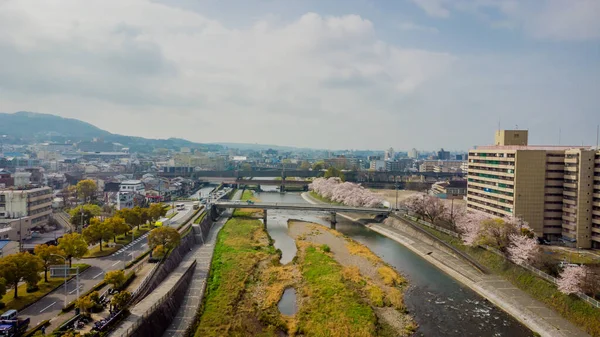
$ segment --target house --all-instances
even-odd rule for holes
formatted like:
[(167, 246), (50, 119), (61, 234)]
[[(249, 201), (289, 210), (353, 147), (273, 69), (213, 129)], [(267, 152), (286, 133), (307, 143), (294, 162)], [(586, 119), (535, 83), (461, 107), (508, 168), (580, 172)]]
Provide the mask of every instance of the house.
[(442, 199), (461, 199), (465, 196), (467, 192), (467, 180), (452, 180), (450, 181), (444, 181), (433, 184), (431, 190), (431, 194), (438, 197)]

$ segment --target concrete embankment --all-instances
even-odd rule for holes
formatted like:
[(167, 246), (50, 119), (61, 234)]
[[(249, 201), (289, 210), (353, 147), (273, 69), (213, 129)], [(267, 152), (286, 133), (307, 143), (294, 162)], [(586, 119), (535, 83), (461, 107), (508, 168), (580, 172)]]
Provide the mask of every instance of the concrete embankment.
[(409, 224), (397, 219), (389, 218), (384, 223), (367, 225), (369, 228), (403, 245), (466, 286), (470, 288), (495, 305), (511, 315), (523, 324), (544, 337), (555, 337), (590, 336), (552, 310), (523, 291), (517, 288), (510, 282), (498, 276), (485, 274), (479, 270), (468, 261), (457, 255), (439, 243), (434, 243), (431, 238), (414, 230)]

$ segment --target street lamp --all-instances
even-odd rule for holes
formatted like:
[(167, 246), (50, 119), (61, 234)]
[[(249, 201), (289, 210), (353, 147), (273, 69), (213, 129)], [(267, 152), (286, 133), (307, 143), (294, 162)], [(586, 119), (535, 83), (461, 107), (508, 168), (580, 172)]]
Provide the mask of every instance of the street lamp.
[(51, 254), (49, 255), (59, 257), (63, 259), (65, 263), (64, 272), (65, 283), (64, 284), (65, 289), (64, 308), (66, 308), (68, 304), (67, 301), (67, 267), (67, 258), (61, 255), (55, 254)]

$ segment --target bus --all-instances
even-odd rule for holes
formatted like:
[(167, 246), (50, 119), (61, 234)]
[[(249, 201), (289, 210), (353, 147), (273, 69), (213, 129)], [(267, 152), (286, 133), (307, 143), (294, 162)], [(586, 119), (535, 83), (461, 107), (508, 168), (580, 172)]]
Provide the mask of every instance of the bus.
[(185, 204), (181, 203), (179, 203), (175, 205), (177, 210), (179, 211), (184, 210), (185, 210)]

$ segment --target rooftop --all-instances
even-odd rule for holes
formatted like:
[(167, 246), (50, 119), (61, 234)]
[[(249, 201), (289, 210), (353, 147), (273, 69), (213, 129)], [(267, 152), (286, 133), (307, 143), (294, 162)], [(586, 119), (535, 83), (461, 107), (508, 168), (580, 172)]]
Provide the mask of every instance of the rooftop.
[(475, 150), (551, 150), (559, 150), (580, 149), (584, 149), (588, 150), (592, 149), (592, 146), (564, 146), (542, 145), (511, 145), (507, 146), (497, 145), (488, 145), (486, 146), (475, 146)]

